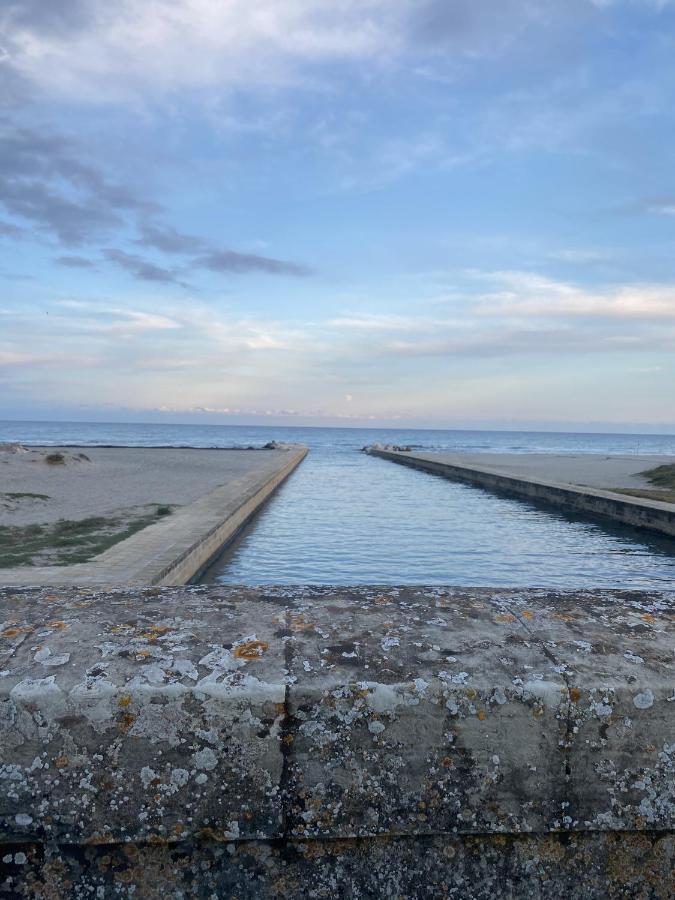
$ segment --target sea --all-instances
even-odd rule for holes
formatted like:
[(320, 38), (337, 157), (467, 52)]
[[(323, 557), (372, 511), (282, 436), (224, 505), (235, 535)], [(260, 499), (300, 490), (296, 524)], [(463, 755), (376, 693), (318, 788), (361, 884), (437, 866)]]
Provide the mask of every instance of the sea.
[(0, 422), (0, 442), (15, 441), (36, 445), (226, 447), (259, 447), (272, 440), (307, 444), (310, 454), (203, 576), (204, 582), (253, 585), (276, 584), (397, 585), (410, 584), (505, 587), (644, 589), (667, 589), (675, 586), (675, 540), (589, 518), (572, 517), (554, 509), (497, 495), (360, 453), (362, 447), (375, 443), (393, 443), (425, 451), (647, 455), (675, 454), (675, 435), (656, 435), (531, 432), (204, 425), (122, 424), (67, 422)]

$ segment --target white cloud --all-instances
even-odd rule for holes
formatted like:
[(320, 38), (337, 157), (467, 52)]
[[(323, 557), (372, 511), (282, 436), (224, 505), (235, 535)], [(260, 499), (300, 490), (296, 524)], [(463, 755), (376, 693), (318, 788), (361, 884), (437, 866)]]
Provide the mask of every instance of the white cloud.
[[(413, 61), (414, 70), (444, 78), (464, 62), (478, 62), (501, 55), (519, 41), (530, 40), (528, 29), (548, 30), (553, 36), (561, 23), (582, 21), (593, 7), (609, 5), (595, 0), (569, 0), (564, 5), (551, 0), (366, 0), (154, 0), (31, 0), (5, 0), (0, 11), (0, 35), (4, 32), (3, 51), (14, 69), (49, 92), (81, 100), (112, 101), (140, 94), (169, 94), (184, 89), (204, 89), (224, 93), (236, 87), (277, 87), (313, 79), (310, 69), (318, 64), (358, 61), (372, 66), (394, 60)], [(646, 0), (645, 6), (657, 12), (665, 5), (662, 0)]]
[(483, 315), (506, 317), (565, 317), (569, 318), (598, 317), (609, 320), (622, 319), (648, 320), (663, 319), (675, 319), (675, 284), (637, 284), (613, 286), (596, 290), (578, 287), (528, 272), (505, 272), (483, 273), (479, 277), (493, 281), (498, 289), (483, 294), (477, 299), (476, 310)]
[(135, 90), (169, 92), (184, 88), (216, 87), (220, 90), (242, 86), (276, 86), (293, 82), (298, 65), (367, 58), (392, 50), (392, 20), (398, 17), (402, 3), (379, 0), (338, 0), (329, 4), (315, 0), (185, 0), (124, 0), (114, 3), (90, 0), (80, 23), (71, 23), (70, 31), (40, 29), (28, 18), (5, 17), (5, 27), (13, 38), (9, 50), (14, 67), (47, 90), (80, 99), (118, 99)]

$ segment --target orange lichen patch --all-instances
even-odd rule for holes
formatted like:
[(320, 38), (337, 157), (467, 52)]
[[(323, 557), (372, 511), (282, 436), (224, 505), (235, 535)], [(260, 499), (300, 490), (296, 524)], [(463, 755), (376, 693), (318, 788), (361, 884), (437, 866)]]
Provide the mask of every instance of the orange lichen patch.
[(650, 624), (654, 624), (657, 620), (654, 616), (648, 613), (644, 613), (641, 617), (644, 621)]
[(95, 833), (90, 836), (84, 839), (84, 843), (91, 845), (101, 845), (111, 843), (113, 843), (112, 836), (111, 832), (105, 832), (103, 833)]
[(534, 617), (534, 613), (528, 610), (524, 610), (526, 611), (522, 611), (522, 617), (528, 620), (532, 620)]
[(277, 715), (280, 716), (284, 715), (286, 711), (286, 707), (285, 703), (282, 702), (274, 704), (275, 710)]
[(127, 694), (120, 697), (117, 702), (118, 707), (124, 708), (130, 705), (132, 700), (131, 696)]
[(148, 843), (152, 845), (166, 845), (169, 843), (169, 839), (165, 837), (155, 834), (151, 834), (148, 838)]
[(292, 734), (287, 734), (282, 738), (282, 742), (287, 745), (293, 744), (294, 738)]
[(267, 650), (269, 646), (268, 642), (257, 640), (252, 640), (236, 646), (233, 651), (233, 655), (237, 658), (248, 660), (254, 660), (260, 658), (265, 650)]
[(447, 768), (453, 766), (453, 762), (451, 758), (449, 756), (445, 756), (441, 761), (442, 766)]
[(172, 829), (173, 833), (177, 834), (181, 834), (185, 829), (185, 826), (181, 823), (179, 822), (174, 825)]
[(199, 837), (213, 840), (222, 843), (232, 839), (228, 836), (221, 830), (206, 826), (199, 829)]
[(569, 614), (559, 613), (552, 614), (552, 618), (556, 620), (565, 622), (574, 621), (575, 617)]
[(581, 691), (577, 688), (572, 687), (569, 691), (569, 695), (572, 702), (577, 703), (581, 696)]
[(122, 632), (127, 632), (133, 629), (133, 626), (129, 624), (119, 624), (114, 626), (110, 629), (110, 633), (115, 634), (124, 633)]
[(55, 765), (59, 768), (66, 768), (69, 764), (69, 759), (67, 755), (61, 753), (55, 760)]
[(301, 845), (300, 850), (305, 859), (318, 859), (326, 855), (326, 848), (317, 841), (313, 841), (306, 844)]
[(314, 630), (314, 624), (307, 621), (303, 614), (298, 613), (296, 614), (291, 614), (289, 618), (289, 626), (293, 632), (311, 631)]
[(141, 650), (137, 651), (136, 655), (136, 659), (141, 659), (146, 658), (152, 656), (152, 652), (146, 649)]
[(47, 623), (47, 627), (60, 631), (64, 630), (69, 627), (67, 623), (61, 620), (54, 620)]
[(152, 642), (157, 641), (158, 637), (174, 630), (174, 629), (169, 626), (163, 625), (156, 625), (149, 628), (147, 632), (141, 634), (140, 637)]
[(487, 717), (487, 713), (484, 709), (480, 709), (477, 713), (477, 717), (480, 721), (484, 721)]
[(515, 622), (516, 618), (513, 614), (498, 614), (494, 617), (496, 622), (505, 623)]
[(387, 597), (382, 595), (375, 598), (373, 602), (379, 605), (387, 605), (393, 602), (392, 598)]
[(0, 636), (4, 637), (9, 638), (15, 637), (24, 634), (28, 634), (34, 631), (34, 626), (15, 626), (13, 627), (7, 627), (4, 631), (0, 633)]
[(135, 722), (137, 718), (137, 716), (129, 712), (124, 712), (120, 718), (118, 724), (119, 729), (125, 734), (129, 731)]

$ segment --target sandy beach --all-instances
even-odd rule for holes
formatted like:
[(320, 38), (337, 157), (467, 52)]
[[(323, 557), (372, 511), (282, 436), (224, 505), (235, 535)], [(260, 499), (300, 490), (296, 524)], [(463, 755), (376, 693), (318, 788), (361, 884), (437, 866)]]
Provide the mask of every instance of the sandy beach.
[(649, 489), (654, 487), (641, 473), (661, 465), (675, 463), (675, 457), (662, 455), (646, 455), (612, 456), (601, 454), (510, 454), (490, 453), (458, 454), (437, 452), (428, 454), (420, 451), (419, 456), (444, 462), (488, 468), (519, 476), (565, 484), (606, 489), (618, 488)]
[[(107, 516), (130, 510), (140, 510), (149, 506), (181, 506), (192, 502), (209, 491), (253, 470), (270, 451), (166, 448), (43, 448), (9, 449), (0, 447), (0, 525), (27, 525), (35, 523), (53, 523), (61, 519), (79, 520), (92, 516)], [(62, 462), (47, 462), (55, 455), (64, 457)]]
[(67, 447), (28, 448), (18, 444), (0, 445), (0, 570), (21, 566), (60, 566), (84, 562), (100, 554), (115, 544), (167, 518), (173, 521), (179, 511), (224, 486), (237, 493), (237, 485), (273, 466), (277, 451), (179, 448)]

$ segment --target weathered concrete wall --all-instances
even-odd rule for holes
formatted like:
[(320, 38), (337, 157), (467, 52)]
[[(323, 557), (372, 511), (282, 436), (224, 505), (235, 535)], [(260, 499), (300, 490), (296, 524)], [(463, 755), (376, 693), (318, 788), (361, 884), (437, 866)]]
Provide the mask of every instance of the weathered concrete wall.
[(118, 585), (186, 585), (211, 562), (274, 491), (302, 461), (308, 452), (305, 446), (290, 446), (259, 455), (259, 465), (252, 471), (231, 479), (225, 484), (112, 547), (87, 563), (58, 567), (28, 567), (0, 570), (0, 585), (30, 586), (45, 585), (113, 586)]
[(675, 808), (674, 641), (675, 594), (367, 588), (230, 589), (193, 587), (99, 592), (83, 589), (6, 590), (0, 594), (0, 840), (7, 896), (446, 897), (560, 897), (583, 883), (585, 897), (672, 897), (672, 835)]
[(610, 519), (617, 522), (675, 537), (675, 505), (658, 501), (630, 497), (604, 490), (566, 485), (534, 479), (527, 479), (484, 467), (463, 465), (434, 459), (434, 454), (368, 449), (371, 455), (498, 492), (526, 498), (564, 508), (569, 511)]

